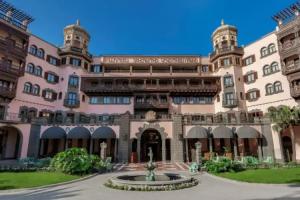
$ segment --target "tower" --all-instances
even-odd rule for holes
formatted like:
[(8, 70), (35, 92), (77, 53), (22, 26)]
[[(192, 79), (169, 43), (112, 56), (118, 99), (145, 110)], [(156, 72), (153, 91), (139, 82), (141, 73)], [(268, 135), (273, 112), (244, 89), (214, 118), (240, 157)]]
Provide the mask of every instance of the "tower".
[(222, 78), (221, 82), (223, 94), (217, 98), (221, 103), (216, 102), (216, 105), (220, 105), (219, 106), (218, 110), (225, 111), (236, 108), (241, 110), (243, 106), (242, 96), (244, 91), (243, 87), (243, 83), (241, 79), (242, 73), (242, 68), (241, 70), (242, 62), (242, 57), (244, 53), (243, 48), (238, 47), (238, 41), (237, 37), (238, 31), (236, 27), (231, 25), (225, 24), (223, 19), (220, 26), (214, 31), (212, 35), (213, 51), (210, 55), (210, 60), (213, 65), (214, 72)]
[(80, 21), (78, 20), (77, 19), (76, 24), (69, 25), (64, 28), (64, 47), (66, 48), (71, 47), (81, 49), (83, 53), (86, 53), (88, 50), (88, 45), (90, 40), (90, 36), (86, 30), (80, 26)]

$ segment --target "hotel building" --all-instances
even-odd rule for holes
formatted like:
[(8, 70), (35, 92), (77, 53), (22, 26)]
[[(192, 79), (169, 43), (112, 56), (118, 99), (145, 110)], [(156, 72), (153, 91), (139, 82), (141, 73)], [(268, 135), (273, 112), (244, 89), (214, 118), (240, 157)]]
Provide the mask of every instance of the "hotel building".
[(66, 26), (63, 31), (64, 42), (60, 48), (27, 31), (27, 26), (34, 19), (7, 2), (1, 0), (0, 7), (0, 160), (14, 159), (25, 157), (41, 157), (52, 156), (59, 152), (72, 147), (86, 148), (88, 152), (99, 155), (101, 142), (105, 142), (107, 146), (106, 154), (116, 162), (145, 162), (147, 158), (147, 150), (152, 147), (155, 161), (188, 162), (195, 160), (195, 142), (200, 141), (203, 156), (208, 159), (211, 154), (224, 155), (233, 158), (250, 155), (263, 159), (272, 156), (278, 161), (289, 160), (300, 161), (300, 139), (299, 130), (295, 127), (295, 135), (291, 136), (288, 132), (278, 133), (272, 130), (270, 121), (266, 116), (268, 108), (283, 105), (298, 106), (297, 100), (300, 96), (299, 56), (300, 52), (299, 31), (300, 20), (297, 4), (293, 10), (294, 19), (286, 24), (279, 20), (278, 28), (247, 46), (238, 46), (238, 28), (223, 22), (212, 34), (211, 39), (213, 50), (208, 56), (176, 55), (143, 56), (139, 55), (112, 55), (94, 56), (87, 51), (91, 37), (78, 21), (74, 24)]

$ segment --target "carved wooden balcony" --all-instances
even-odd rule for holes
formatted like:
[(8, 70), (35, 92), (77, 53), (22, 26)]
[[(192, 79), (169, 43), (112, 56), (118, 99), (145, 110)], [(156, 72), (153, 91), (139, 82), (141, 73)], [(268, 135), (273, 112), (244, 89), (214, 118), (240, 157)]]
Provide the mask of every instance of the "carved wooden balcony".
[(0, 86), (0, 96), (2, 97), (11, 99), (15, 97), (16, 93), (16, 89), (15, 88), (11, 88), (11, 89), (6, 87)]
[(296, 85), (290, 88), (291, 95), (292, 97), (297, 99), (300, 98), (300, 85)]
[(228, 55), (228, 54), (232, 54), (243, 55), (244, 51), (242, 47), (231, 46), (227, 46), (229, 47), (218, 49), (217, 49), (213, 52), (210, 54), (210, 60), (212, 61), (221, 56)]
[(294, 62), (287, 65), (284, 65), (282, 69), (282, 73), (285, 75), (286, 75), (300, 71), (300, 62)]

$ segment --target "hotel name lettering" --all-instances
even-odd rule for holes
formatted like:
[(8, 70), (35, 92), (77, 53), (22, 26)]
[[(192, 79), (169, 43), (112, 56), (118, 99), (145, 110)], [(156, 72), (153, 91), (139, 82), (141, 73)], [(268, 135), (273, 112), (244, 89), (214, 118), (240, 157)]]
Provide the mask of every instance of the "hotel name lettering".
[(201, 62), (200, 61), (199, 57), (104, 57), (104, 64), (198, 64)]

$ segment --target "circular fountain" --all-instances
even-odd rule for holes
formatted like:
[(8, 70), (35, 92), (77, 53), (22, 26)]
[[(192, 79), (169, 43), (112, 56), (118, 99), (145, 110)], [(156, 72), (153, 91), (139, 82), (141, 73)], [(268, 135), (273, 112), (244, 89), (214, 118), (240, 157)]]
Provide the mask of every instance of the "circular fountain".
[(198, 184), (198, 180), (195, 179), (189, 176), (175, 173), (163, 173), (155, 174), (154, 171), (156, 167), (155, 163), (153, 163), (153, 155), (152, 150), (153, 149), (149, 148), (149, 154), (150, 159), (148, 163), (147, 163), (145, 167), (147, 171), (146, 174), (136, 173), (131, 173), (123, 174), (110, 178), (105, 184), (106, 186), (111, 188), (123, 190), (140, 191), (162, 191), (175, 190), (182, 189), (194, 186)]

